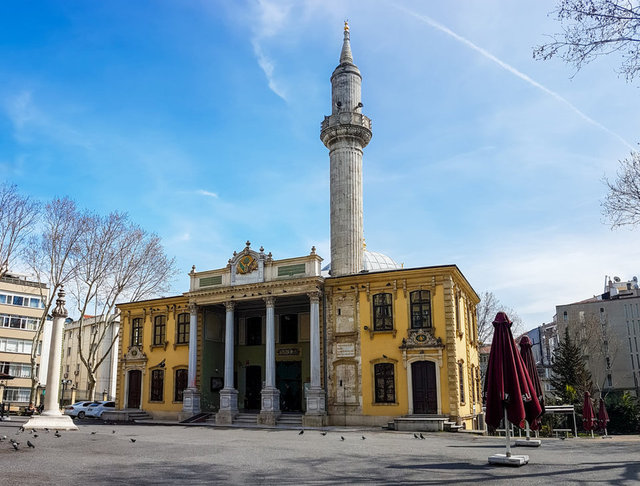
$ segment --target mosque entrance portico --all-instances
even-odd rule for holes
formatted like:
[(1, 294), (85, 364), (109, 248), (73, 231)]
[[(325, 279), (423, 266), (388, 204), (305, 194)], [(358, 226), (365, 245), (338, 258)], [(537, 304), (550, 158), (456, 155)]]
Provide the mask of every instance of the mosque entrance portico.
[(240, 412), (259, 412), (255, 420), (260, 424), (275, 425), (282, 411), (306, 412), (317, 417), (325, 416), (325, 397), (321, 379), (320, 301), (323, 279), (320, 274), (321, 260), (315, 253), (315, 249), (306, 257), (275, 261), (261, 249), (255, 253), (247, 243), (246, 248), (232, 258), (226, 268), (207, 272), (191, 272), (191, 291), (187, 294), (191, 303), (200, 309), (203, 323), (202, 348), (199, 352), (199, 372), (203, 402), (217, 410), (216, 423), (232, 423)]

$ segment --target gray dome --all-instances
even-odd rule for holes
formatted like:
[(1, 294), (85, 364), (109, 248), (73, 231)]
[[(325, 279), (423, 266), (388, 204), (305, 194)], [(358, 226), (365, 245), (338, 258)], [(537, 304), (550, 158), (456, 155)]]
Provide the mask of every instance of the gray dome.
[[(381, 253), (364, 250), (363, 255), (363, 271), (369, 272), (393, 270), (402, 268), (402, 266), (396, 262), (390, 257)], [(322, 268), (322, 272), (329, 272), (331, 268), (331, 262)]]

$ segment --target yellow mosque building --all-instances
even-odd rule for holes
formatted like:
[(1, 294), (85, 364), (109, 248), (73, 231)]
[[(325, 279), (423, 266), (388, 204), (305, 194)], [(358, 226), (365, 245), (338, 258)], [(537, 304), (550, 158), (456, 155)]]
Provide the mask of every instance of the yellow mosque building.
[(332, 75), (332, 111), (321, 123), (321, 139), (330, 151), (331, 261), (326, 265), (313, 247), (308, 255), (279, 259), (246, 241), (245, 247), (235, 250), (222, 268), (200, 271), (194, 266), (189, 274), (189, 289), (181, 296), (120, 304), (121, 317), (117, 404), (120, 409), (144, 411), (155, 417), (214, 421), (220, 424), (381, 425), (400, 430), (448, 430), (481, 428), (483, 423), (480, 384), (476, 311), (479, 297), (456, 265), (404, 268), (388, 256), (365, 249), (363, 234), (362, 167), (363, 150), (372, 137), (371, 120), (362, 113), (360, 72), (352, 58), (349, 29), (346, 23), (340, 61)]

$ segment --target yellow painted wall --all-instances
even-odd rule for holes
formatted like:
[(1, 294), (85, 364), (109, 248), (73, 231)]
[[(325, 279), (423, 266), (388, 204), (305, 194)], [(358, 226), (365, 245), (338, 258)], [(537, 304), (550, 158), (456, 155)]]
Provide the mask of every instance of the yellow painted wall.
[[(118, 305), (121, 312), (120, 358), (119, 356), (117, 395), (116, 404), (118, 408), (123, 408), (126, 402), (125, 377), (125, 371), (123, 357), (129, 349), (131, 344), (132, 320), (139, 317), (143, 319), (143, 339), (142, 350), (147, 356), (146, 368), (142, 377), (142, 408), (158, 417), (170, 413), (174, 414), (181, 411), (183, 403), (174, 401), (174, 388), (175, 370), (181, 368), (188, 369), (188, 344), (177, 344), (177, 316), (182, 313), (189, 313), (188, 301), (185, 297), (179, 296)], [(160, 364), (164, 359), (164, 386), (162, 402), (150, 402), (151, 384), (151, 370), (158, 369)], [(154, 318), (159, 315), (166, 315), (166, 344), (162, 346), (153, 346), (153, 332)]]

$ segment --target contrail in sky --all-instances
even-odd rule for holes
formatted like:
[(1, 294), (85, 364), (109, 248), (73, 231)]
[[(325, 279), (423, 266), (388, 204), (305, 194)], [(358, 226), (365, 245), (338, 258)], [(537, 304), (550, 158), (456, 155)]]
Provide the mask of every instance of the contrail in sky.
[(621, 136), (600, 123), (591, 118), (559, 94), (547, 88), (512, 66), (504, 62), (489, 52), (475, 44), (471, 41), (461, 36), (445, 26), (437, 22), (428, 16), (417, 13), (397, 4), (391, 3), (392, 6), (437, 29), (477, 52), (488, 59), (494, 62), (507, 71), (556, 99), (567, 106), (576, 114), (589, 123), (597, 127), (621, 141), (625, 145), (632, 150), (637, 150), (634, 146), (628, 142)]

